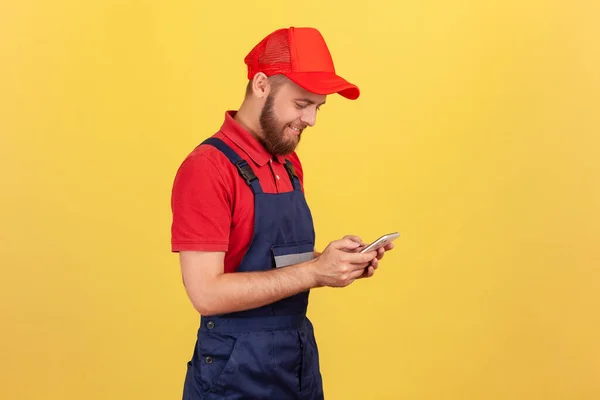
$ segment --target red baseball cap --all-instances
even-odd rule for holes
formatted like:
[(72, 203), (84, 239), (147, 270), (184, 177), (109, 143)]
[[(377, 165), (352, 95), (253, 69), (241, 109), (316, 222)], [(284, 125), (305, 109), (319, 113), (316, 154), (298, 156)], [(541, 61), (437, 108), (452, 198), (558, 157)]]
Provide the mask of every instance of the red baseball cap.
[(358, 98), (360, 94), (359, 88), (336, 74), (333, 61), (328, 48), (320, 32), (314, 28), (301, 28), (291, 27), (277, 30), (267, 36), (256, 45), (244, 59), (248, 69), (248, 79), (252, 80), (256, 73), (261, 72), (268, 76), (282, 74), (295, 83), (308, 91), (318, 94), (325, 95), (337, 93), (346, 98), (353, 100)]

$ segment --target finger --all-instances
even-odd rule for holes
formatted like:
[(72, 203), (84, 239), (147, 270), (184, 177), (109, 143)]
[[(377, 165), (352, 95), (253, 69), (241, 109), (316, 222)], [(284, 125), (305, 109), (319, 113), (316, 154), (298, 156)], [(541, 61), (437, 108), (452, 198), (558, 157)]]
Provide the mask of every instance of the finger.
[(354, 250), (360, 246), (360, 243), (355, 241), (348, 238), (342, 238), (344, 239), (337, 240), (331, 243), (331, 245), (334, 249), (341, 250)]
[(363, 253), (352, 253), (352, 254), (348, 256), (348, 261), (353, 264), (368, 264), (374, 259), (376, 259), (377, 253), (376, 251), (369, 251), (371, 252)]
[(365, 272), (366, 268), (360, 268), (356, 270), (351, 272), (350, 274), (350, 278), (352, 279), (356, 279), (363, 275)]
[(363, 279), (368, 277), (368, 268), (365, 268), (361, 274), (361, 275), (356, 278), (356, 280)]
[(356, 279), (362, 279), (371, 277), (374, 275), (375, 269), (372, 267), (368, 267), (363, 270), (363, 273)]
[(361, 240), (361, 238), (355, 235), (347, 235), (342, 238), (344, 239), (348, 239), (354, 242), (359, 243), (359, 246), (350, 250), (350, 251), (355, 252), (359, 252), (363, 250), (367, 245)]
[(379, 264), (379, 260), (376, 258), (371, 261), (371, 266), (375, 269), (377, 268)]
[(350, 264), (350, 269), (349, 271), (353, 274), (358, 271), (364, 270), (369, 267), (371, 266), (371, 264), (367, 262), (368, 263), (354, 264)]
[(394, 247), (394, 243), (391, 242), (387, 244), (384, 247), (385, 251), (389, 251), (393, 249)]
[(377, 251), (377, 259), (381, 260), (384, 256), (385, 252), (385, 249), (383, 248), (379, 248)]
[(360, 237), (355, 235), (346, 235), (342, 238), (345, 239), (349, 239), (358, 243), (362, 245), (364, 245), (364, 244)]
[(349, 270), (352, 271), (357, 271), (365, 269), (369, 267), (373, 266), (373, 261), (377, 259), (375, 258), (371, 258), (373, 259), (368, 259), (364, 262), (349, 262), (347, 265), (349, 266)]
[(350, 274), (350, 278), (354, 280), (355, 279), (359, 279), (359, 278), (368, 276), (368, 272), (371, 267), (367, 267), (359, 269), (358, 269), (354, 271)]

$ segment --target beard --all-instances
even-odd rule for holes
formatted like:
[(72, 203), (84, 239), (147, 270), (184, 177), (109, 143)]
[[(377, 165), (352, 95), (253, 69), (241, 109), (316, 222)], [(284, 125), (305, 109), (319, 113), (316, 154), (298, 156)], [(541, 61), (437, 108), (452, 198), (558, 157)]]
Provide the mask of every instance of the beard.
[(269, 94), (261, 111), (259, 120), (263, 135), (259, 140), (266, 150), (273, 155), (286, 155), (292, 153), (298, 145), (301, 138), (301, 134), (294, 136), (286, 135), (285, 130), (288, 124), (282, 122), (275, 116), (273, 104), (274, 100), (271, 94)]

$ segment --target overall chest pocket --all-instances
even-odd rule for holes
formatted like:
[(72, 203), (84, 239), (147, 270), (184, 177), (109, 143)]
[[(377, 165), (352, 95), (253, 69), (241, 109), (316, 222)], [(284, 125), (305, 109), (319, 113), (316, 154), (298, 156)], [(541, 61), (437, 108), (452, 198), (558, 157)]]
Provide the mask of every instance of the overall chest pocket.
[(311, 260), (314, 258), (314, 243), (307, 241), (305, 242), (290, 243), (286, 244), (272, 245), (271, 250), (275, 267), (279, 268)]

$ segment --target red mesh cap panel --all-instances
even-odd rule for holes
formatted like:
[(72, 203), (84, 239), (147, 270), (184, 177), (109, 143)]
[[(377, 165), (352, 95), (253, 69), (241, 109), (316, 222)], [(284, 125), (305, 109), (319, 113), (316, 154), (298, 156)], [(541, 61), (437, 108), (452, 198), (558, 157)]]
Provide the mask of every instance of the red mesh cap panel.
[(281, 73), (286, 73), (291, 72), (292, 66), (288, 36), (288, 31), (285, 29), (281, 29), (274, 32), (265, 38), (251, 50), (251, 51), (244, 60), (248, 66), (248, 79), (252, 79), (257, 72), (262, 72), (269, 76)]

